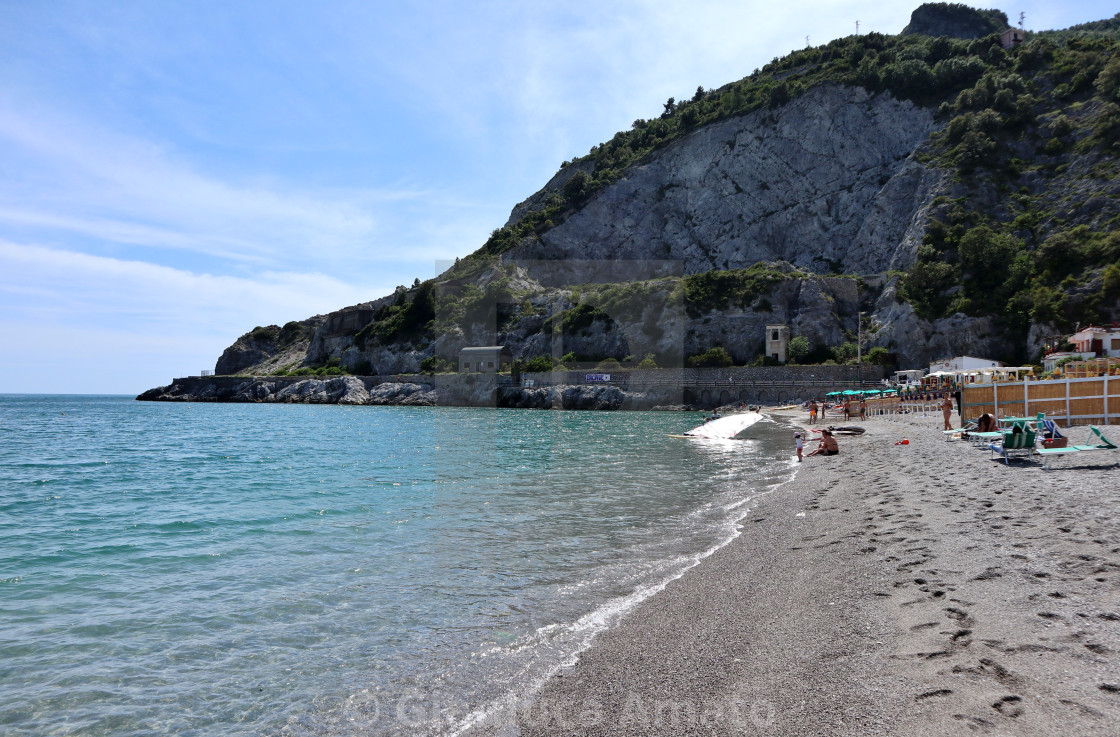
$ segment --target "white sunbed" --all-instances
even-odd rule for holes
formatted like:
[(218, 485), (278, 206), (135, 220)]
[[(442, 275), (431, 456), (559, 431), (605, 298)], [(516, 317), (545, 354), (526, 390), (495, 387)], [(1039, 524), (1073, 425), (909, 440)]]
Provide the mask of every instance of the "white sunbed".
[(1064, 448), (1043, 448), (1036, 451), (1043, 460), (1043, 469), (1049, 470), (1049, 460), (1055, 457), (1097, 451), (1120, 450), (1120, 447), (1104, 437), (1099, 428), (1091, 425), (1087, 443), (1092, 443), (1096, 439), (1096, 444), (1077, 445)]

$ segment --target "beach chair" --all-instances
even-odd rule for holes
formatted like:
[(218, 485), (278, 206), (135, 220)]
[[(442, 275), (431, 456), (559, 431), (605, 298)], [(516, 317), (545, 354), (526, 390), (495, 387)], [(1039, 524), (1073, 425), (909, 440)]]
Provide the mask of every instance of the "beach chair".
[(1056, 424), (1053, 420), (1042, 420), (1041, 422), (1045, 439), (1044, 443), (1046, 447), (1063, 448), (1068, 445), (1068, 440), (1060, 431)]
[(968, 434), (977, 427), (977, 422), (971, 421), (961, 426), (961, 429), (949, 430), (942, 430), (943, 435), (947, 441), (964, 438), (966, 433)]
[(1042, 459), (1044, 469), (1049, 471), (1049, 462), (1053, 457), (1097, 451), (1116, 450), (1120, 448), (1104, 436), (1100, 429), (1094, 426), (1090, 426), (1089, 436), (1085, 445), (1077, 445), (1060, 448), (1043, 448), (1037, 451)]
[(998, 454), (1003, 457), (1005, 464), (1009, 466), (1009, 459), (1012, 454), (1027, 454), (1029, 459), (1033, 457), (1035, 441), (1037, 433), (1030, 429), (1019, 432), (1007, 431), (1002, 432), (1003, 441), (999, 444), (993, 443), (989, 445), (993, 455)]
[(1101, 430), (1095, 426), (1089, 426), (1090, 430), (1086, 445), (1081, 445), (1071, 446), (1080, 451), (1084, 451), (1116, 450), (1120, 447), (1103, 436)]
[(969, 440), (980, 447), (998, 440), (1002, 441), (1004, 431), (998, 429), (997, 431), (981, 432), (969, 431)]

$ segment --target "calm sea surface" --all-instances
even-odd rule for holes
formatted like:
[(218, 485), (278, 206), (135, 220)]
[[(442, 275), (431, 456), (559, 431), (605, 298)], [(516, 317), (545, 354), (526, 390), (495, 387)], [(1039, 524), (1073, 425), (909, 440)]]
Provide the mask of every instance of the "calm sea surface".
[(746, 441), (689, 441), (665, 437), (691, 428), (699, 414), (519, 411), (480, 409), (139, 403), (123, 397), (0, 395), (0, 733), (7, 735), (411, 734), (454, 731), (465, 719), (539, 683), (627, 609), (733, 536), (750, 497), (789, 480), (791, 443), (782, 427), (764, 420)]

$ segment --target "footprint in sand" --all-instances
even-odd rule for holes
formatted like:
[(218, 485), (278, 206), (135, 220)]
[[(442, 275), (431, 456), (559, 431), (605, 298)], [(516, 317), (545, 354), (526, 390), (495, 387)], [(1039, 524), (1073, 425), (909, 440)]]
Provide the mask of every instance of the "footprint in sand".
[(945, 688), (941, 689), (938, 689), (925, 692), (916, 696), (914, 701), (920, 701), (931, 698), (950, 695), (954, 692), (950, 689)]
[(992, 707), (1003, 715), (1011, 718), (1015, 718), (1023, 714), (1024, 710), (1021, 705), (1022, 700), (1020, 696), (1010, 695), (1004, 697), (992, 704)]

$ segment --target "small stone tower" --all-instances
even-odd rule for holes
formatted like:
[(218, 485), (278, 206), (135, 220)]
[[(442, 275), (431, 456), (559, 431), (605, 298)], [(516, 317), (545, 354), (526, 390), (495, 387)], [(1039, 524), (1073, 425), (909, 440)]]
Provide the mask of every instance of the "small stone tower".
[(790, 329), (788, 325), (766, 325), (766, 356), (779, 362), (784, 364), (787, 360), (787, 353), (790, 337)]

